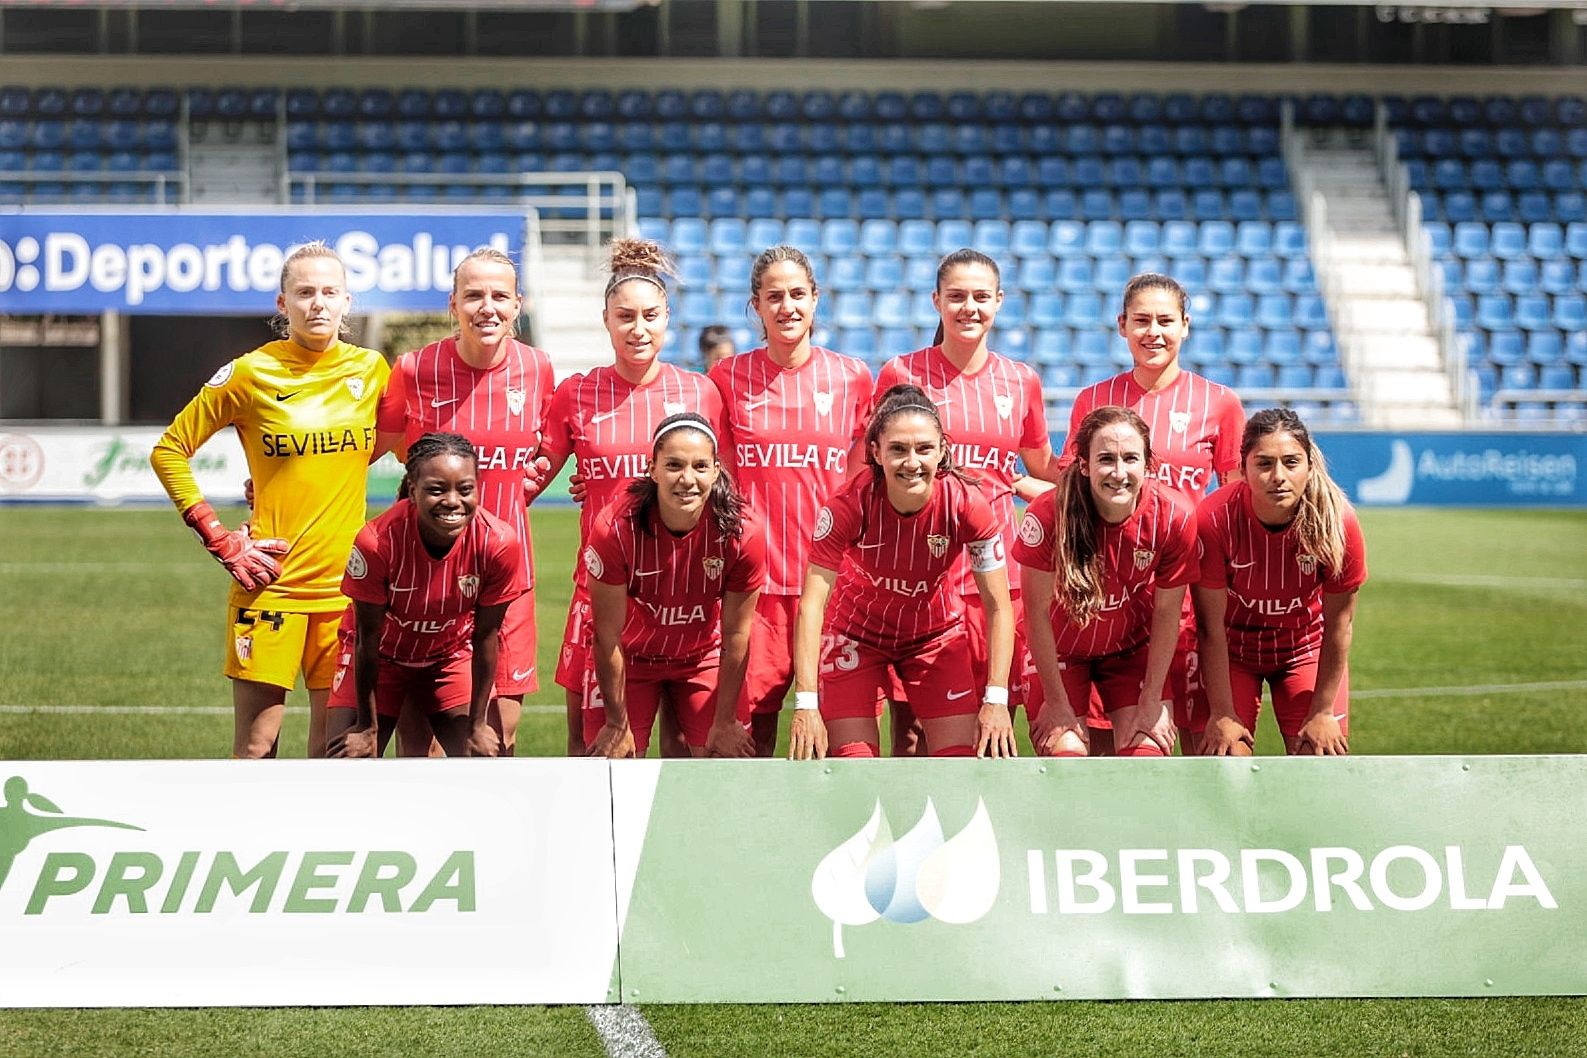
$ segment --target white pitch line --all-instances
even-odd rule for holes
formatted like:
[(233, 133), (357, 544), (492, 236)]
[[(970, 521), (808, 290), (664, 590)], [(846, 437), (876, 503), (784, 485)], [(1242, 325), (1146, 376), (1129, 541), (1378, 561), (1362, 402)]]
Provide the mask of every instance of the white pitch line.
[(1379, 688), (1351, 692), (1351, 699), (1393, 699), (1415, 697), (1478, 696), (1533, 693), (1562, 690), (1579, 690), (1587, 687), (1587, 680), (1562, 680), (1527, 683), (1515, 683), (1468, 686), (1403, 688)]
[(609, 1058), (666, 1058), (666, 1053), (648, 1021), (636, 1006), (624, 1005), (593, 1005), (586, 1008), (586, 1016), (598, 1033)]
[[(172, 715), (233, 715), (234, 709), (228, 706), (160, 706), (67, 704), (41, 705), (0, 704), (0, 714), (79, 714)], [(525, 704), (522, 708), (523, 713), (563, 715), (565, 706), (542, 704)]]
[(52, 561), (48, 562), (0, 562), (0, 574), (7, 573), (95, 573), (168, 570), (202, 563), (171, 562), (110, 561), (65, 562)]

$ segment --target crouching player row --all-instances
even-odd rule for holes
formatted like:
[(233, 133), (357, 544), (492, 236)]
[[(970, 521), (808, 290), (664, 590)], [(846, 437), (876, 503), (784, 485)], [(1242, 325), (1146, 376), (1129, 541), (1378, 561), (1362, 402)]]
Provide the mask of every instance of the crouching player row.
[(461, 435), (430, 432), (411, 444), (396, 505), (360, 529), (347, 562), (341, 590), (351, 601), (339, 631), (340, 653), (328, 705), (329, 756), (336, 757), (377, 757), (383, 753), (406, 703), (425, 712), (436, 740), (448, 756), (498, 756), (501, 738), (488, 721), (488, 709), (496, 688), (500, 627), (510, 604), (528, 589), (517, 536), (508, 524), (479, 507), (477, 450)]
[[(1120, 756), (1162, 756), (1172, 751), (1177, 727), (1207, 728), (1200, 751), (1209, 754), (1250, 754), (1264, 682), (1272, 688), (1275, 713), (1288, 753), (1335, 754), (1348, 752), (1348, 655), (1356, 592), (1367, 576), (1360, 524), (1332, 480), (1302, 421), (1288, 410), (1261, 411), (1247, 423), (1240, 448), (1244, 479), (1224, 487), (1197, 507), (1152, 476), (1155, 461), (1146, 424), (1130, 410), (1108, 406), (1086, 414), (1071, 442), (1073, 457), (1057, 489), (1037, 499), (1022, 521), (1014, 557), (1024, 565), (1023, 584), (1032, 653), (1041, 684), (1030, 705), (1032, 742), (1040, 754), (1083, 757), (1086, 751), (1085, 705), (1096, 696), (1110, 716)], [(1175, 646), (1178, 617), (1187, 586), (1192, 586), (1199, 620), (1202, 691), (1188, 694), (1189, 715), (1172, 716), (1173, 701), (1187, 701), (1186, 687), (1165, 688)]]

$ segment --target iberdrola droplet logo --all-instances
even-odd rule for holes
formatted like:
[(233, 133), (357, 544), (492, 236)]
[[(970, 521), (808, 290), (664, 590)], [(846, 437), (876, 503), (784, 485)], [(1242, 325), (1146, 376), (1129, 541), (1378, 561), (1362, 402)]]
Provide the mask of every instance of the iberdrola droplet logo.
[(972, 820), (957, 834), (946, 841), (933, 803), (929, 797), (919, 821), (896, 841), (879, 798), (866, 825), (820, 860), (812, 879), (812, 895), (818, 907), (833, 923), (834, 957), (844, 958), (842, 926), (861, 926), (879, 919), (909, 925), (929, 918), (949, 924), (969, 924), (982, 918), (994, 904), (1000, 887), (1000, 865), (995, 835), (983, 800), (979, 799)]

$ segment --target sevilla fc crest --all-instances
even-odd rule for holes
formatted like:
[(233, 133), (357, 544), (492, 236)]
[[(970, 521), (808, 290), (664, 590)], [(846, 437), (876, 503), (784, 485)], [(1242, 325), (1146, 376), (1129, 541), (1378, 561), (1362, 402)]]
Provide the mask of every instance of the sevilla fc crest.
[(458, 577), (457, 581), (459, 589), (465, 597), (472, 598), (477, 594), (482, 579), (476, 574), (469, 574)]
[(819, 511), (813, 534), (813, 541), (823, 540), (831, 531), (833, 527), (833, 515), (828, 507), (824, 506)]
[(1190, 412), (1171, 411), (1169, 414), (1169, 424), (1172, 432), (1183, 434), (1187, 431), (1190, 419)]
[(518, 415), (522, 413), (525, 400), (525, 392), (522, 388), (508, 387), (505, 392), (508, 407), (511, 415)]
[(1297, 555), (1297, 563), (1302, 574), (1309, 576), (1314, 575), (1316, 571), (1317, 563), (1316, 557), (1308, 554)]
[(999, 418), (1006, 419), (1011, 417), (1013, 406), (1013, 399), (1011, 394), (994, 394), (994, 404)]
[(833, 400), (833, 393), (817, 391), (813, 395), (814, 405), (818, 414), (824, 416), (829, 415), (831, 411)]
[(246, 665), (251, 662), (252, 647), (251, 636), (242, 635), (235, 637), (234, 643), (236, 655), (238, 660), (241, 664)]
[(364, 379), (357, 377), (349, 377), (344, 380), (348, 390), (355, 399), (362, 399), (365, 390)]
[(681, 402), (676, 402), (664, 401), (662, 407), (665, 415), (669, 416), (681, 413), (686, 410), (685, 404)]
[(707, 576), (711, 580), (717, 580), (721, 575), (725, 566), (724, 560), (720, 557), (712, 556), (704, 559), (703, 564), (704, 570)]
[(1135, 549), (1133, 553), (1133, 557), (1135, 569), (1143, 572), (1150, 568), (1155, 555), (1154, 551), (1147, 549)]
[(945, 535), (931, 534), (926, 537), (927, 546), (932, 557), (940, 559), (946, 555), (950, 541)]

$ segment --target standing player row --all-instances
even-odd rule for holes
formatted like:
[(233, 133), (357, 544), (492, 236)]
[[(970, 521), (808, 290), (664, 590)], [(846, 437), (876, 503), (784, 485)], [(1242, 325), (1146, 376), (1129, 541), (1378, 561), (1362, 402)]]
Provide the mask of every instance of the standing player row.
[[(704, 417), (763, 525), (770, 566), (756, 607), (746, 677), (756, 751), (772, 752), (777, 714), (793, 677), (793, 631), (815, 520), (824, 503), (867, 458), (858, 438), (873, 398), (869, 374), (859, 362), (809, 344), (819, 292), (804, 254), (784, 246), (758, 257), (751, 274), (751, 307), (763, 325), (767, 345), (714, 367), (710, 381), (659, 361), (667, 326), (666, 259), (654, 244), (628, 240), (615, 244), (603, 318), (612, 341), (614, 364), (564, 381), (551, 397), (549, 359), (509, 336), (519, 308), (511, 262), (478, 253), (459, 267), (450, 304), (460, 323), (458, 336), (401, 358), (381, 406), (381, 439), (402, 446), (424, 430), (455, 429), (479, 444), (482, 494), (529, 554), (522, 504), (561, 463), (572, 457), (587, 491), (580, 534), (587, 542), (595, 519), (624, 486), (648, 470), (655, 427), (666, 417), (687, 409)], [(934, 297), (942, 314), (941, 335), (931, 347), (889, 362), (880, 381), (917, 383), (941, 424), (954, 460), (973, 473), (1007, 551), (1015, 533), (1012, 494), (1035, 498), (1061, 475), (1047, 438), (1039, 385), (1030, 369), (991, 352), (988, 338), (1002, 297), (995, 262), (973, 251), (961, 251), (943, 260)], [(1227, 476), (1240, 465), (1234, 454), (1242, 414), (1231, 393), (1178, 368), (1178, 348), (1190, 329), (1182, 290), (1167, 277), (1143, 276), (1131, 282), (1118, 323), (1136, 363), (1133, 370), (1087, 390), (1075, 406), (1077, 422), (1090, 404), (1138, 406), (1158, 443), (1157, 473), (1171, 486), (1198, 499), (1213, 472)], [(570, 750), (584, 749), (588, 710), (597, 712), (599, 679), (589, 655), (596, 627), (582, 562), (557, 677), (568, 692)], [(502, 638), (504, 656), (524, 659), (499, 673), (496, 727), (509, 751), (516, 703), (533, 684), (533, 617)], [(275, 559), (243, 532), (225, 535), (206, 541), (239, 580), (238, 617), (258, 580), (248, 562), (270, 577)], [(977, 681), (985, 687), (992, 651), (977, 579), (963, 564), (952, 575), (964, 608)], [(240, 359), (274, 368), (313, 348), (295, 325), (286, 339)], [(1174, 655), (1184, 677), (1171, 681), (1180, 718), (1188, 720), (1196, 670), (1194, 649), (1182, 643)], [(349, 299), (332, 285), (329, 295), (310, 299), (305, 322), (339, 325)], [(169, 454), (190, 455), (209, 433), (181, 427), (191, 404), (161, 442)], [(204, 420), (210, 434), (230, 420), (245, 435), (270, 432), (248, 416), (256, 405)], [(1026, 674), (1040, 674), (1019, 648), (1009, 695), (1016, 705)], [(172, 491), (189, 520), (201, 497)], [(283, 274), (283, 305), (301, 263), (289, 262)], [(1106, 710), (1088, 708), (1091, 727), (1105, 731)], [(227, 673), (241, 684), (253, 681), (230, 659)], [(528, 592), (512, 605), (533, 615)], [(285, 689), (265, 681), (279, 702)], [(704, 748), (696, 726), (693, 747)]]

